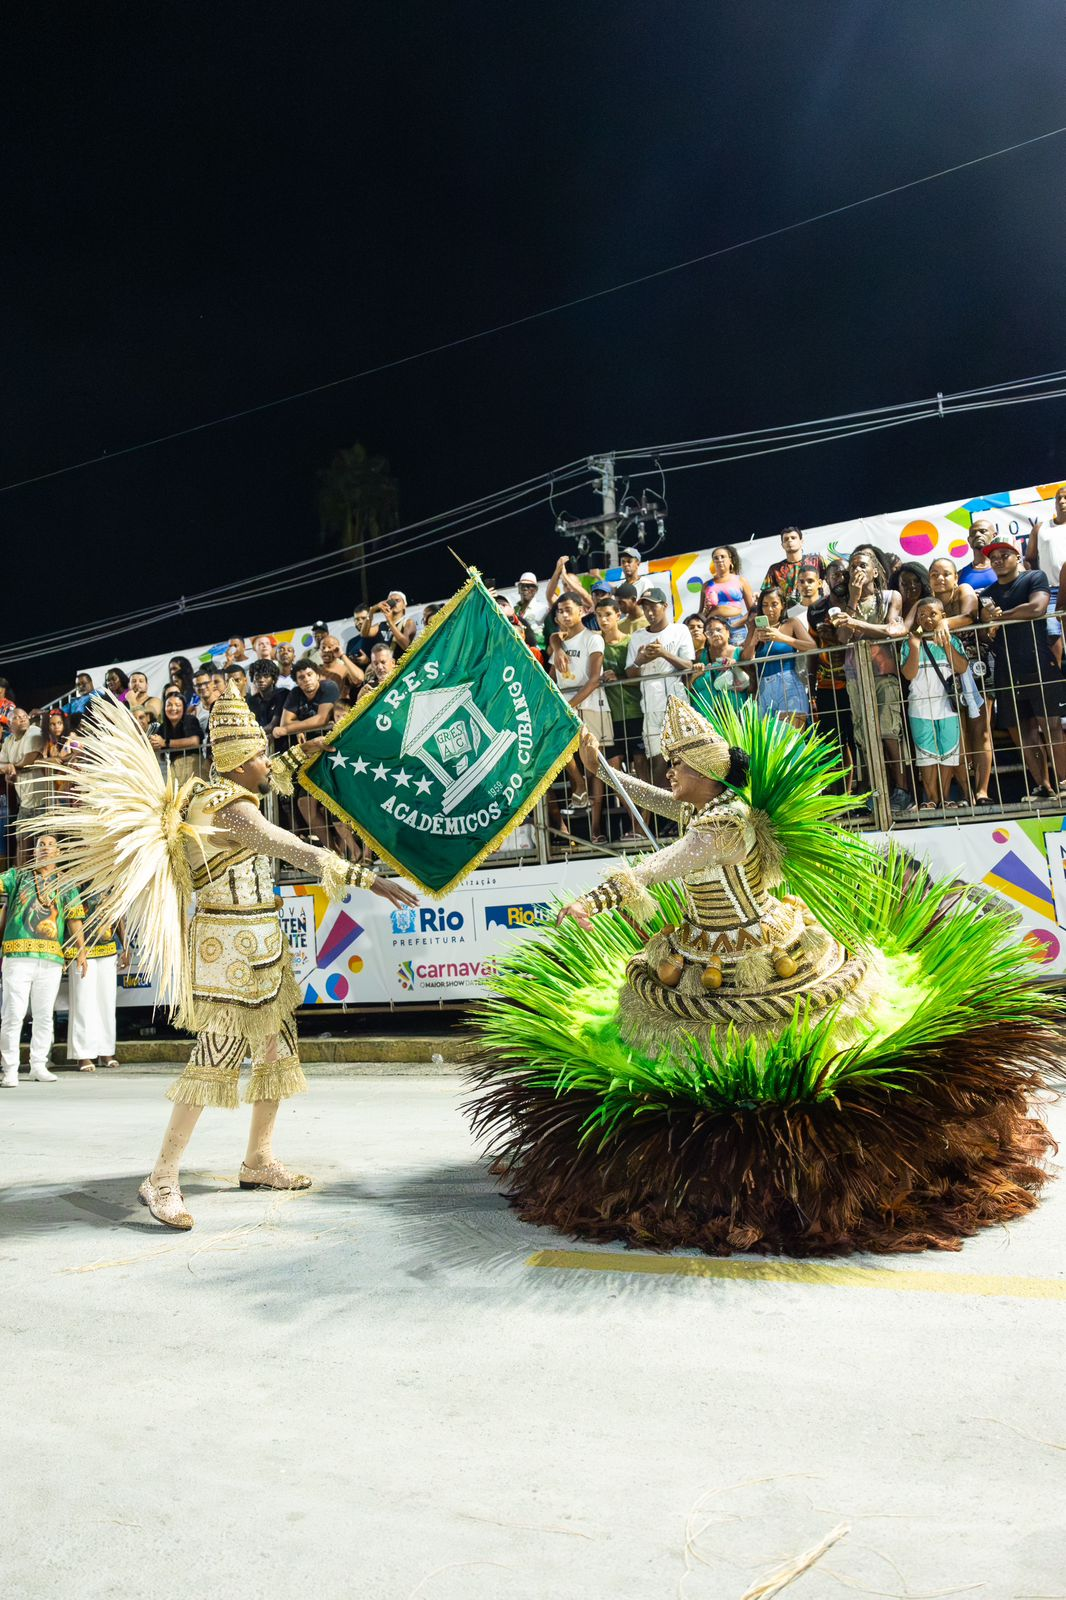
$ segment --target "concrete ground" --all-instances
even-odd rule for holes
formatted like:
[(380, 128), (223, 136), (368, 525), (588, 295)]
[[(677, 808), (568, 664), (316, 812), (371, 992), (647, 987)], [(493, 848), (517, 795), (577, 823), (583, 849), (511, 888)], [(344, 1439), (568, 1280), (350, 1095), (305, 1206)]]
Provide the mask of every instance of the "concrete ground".
[(308, 1195), (241, 1193), (234, 1184), (248, 1113), (205, 1113), (184, 1187), (198, 1227), (182, 1237), (154, 1226), (134, 1198), (167, 1114), (160, 1077), (125, 1072), (23, 1085), (0, 1096), (1, 1593), (13, 1600), (307, 1600), (735, 1600), (843, 1525), (849, 1530), (787, 1590), (788, 1600), (864, 1594), (1018, 1600), (1066, 1595), (1066, 1427), (1064, 1371), (1066, 1190), (1057, 1184), (1031, 1219), (969, 1242), (961, 1254), (813, 1266), (710, 1263), (712, 1277), (632, 1270), (679, 1261), (583, 1247), (517, 1223), (482, 1167), (459, 1109), (462, 1087), (454, 1077), (323, 1077), (282, 1111), (279, 1151), (317, 1179)]

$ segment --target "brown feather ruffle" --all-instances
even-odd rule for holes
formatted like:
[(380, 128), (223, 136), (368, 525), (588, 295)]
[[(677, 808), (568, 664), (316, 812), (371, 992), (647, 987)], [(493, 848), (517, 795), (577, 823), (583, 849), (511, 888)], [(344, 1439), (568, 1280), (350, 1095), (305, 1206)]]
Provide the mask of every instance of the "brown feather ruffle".
[(836, 1100), (792, 1105), (765, 1104), (722, 1112), (686, 1100), (625, 1120), (602, 1149), (595, 1133), (581, 1143), (582, 1126), (600, 1103), (593, 1092), (557, 1091), (538, 1082), (547, 1075), (483, 1057), (473, 1071), (472, 1124), (507, 1173), (508, 1198), (523, 1220), (590, 1241), (618, 1241), (644, 1249), (694, 1248), (718, 1256), (740, 1251), (806, 1256), (957, 1248), (980, 1229), (1025, 1215), (1049, 1176), (1043, 1162), (1056, 1147), (1044, 1124), (1030, 1113), (1030, 1097), (1043, 1087), (1041, 1071), (1062, 1061), (1058, 1027), (1036, 1015), (1012, 1027), (977, 1028), (930, 1048), (905, 1093), (866, 1085), (841, 1089)]

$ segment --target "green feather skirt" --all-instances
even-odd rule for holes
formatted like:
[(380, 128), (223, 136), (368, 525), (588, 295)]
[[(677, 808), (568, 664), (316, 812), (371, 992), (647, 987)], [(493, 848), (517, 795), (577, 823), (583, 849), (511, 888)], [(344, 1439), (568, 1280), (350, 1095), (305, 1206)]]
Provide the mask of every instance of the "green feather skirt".
[(474, 1128), (506, 1175), (508, 1197), (522, 1218), (576, 1237), (655, 1249), (694, 1248), (718, 1256), (741, 1250), (802, 1256), (956, 1248), (981, 1227), (1019, 1217), (1035, 1204), (1053, 1141), (1031, 1106), (1048, 1070), (1062, 1067), (1066, 1002), (1037, 979), (1034, 955), (1000, 901), (962, 883), (936, 883), (901, 850), (880, 854), (836, 825), (821, 802), (833, 755), (815, 735), (740, 716), (728, 732), (768, 744), (810, 775), (818, 845), (809, 837), (795, 783), (775, 795), (753, 760), (753, 791), (791, 846), (783, 888), (815, 900), (819, 920), (851, 950), (867, 956), (877, 977), (870, 1005), (842, 1038), (834, 1011), (812, 1017), (799, 999), (790, 1021), (774, 1036), (753, 1039), (729, 1027), (659, 1052), (626, 1044), (617, 1025), (627, 963), (659, 928), (679, 918), (680, 899), (672, 885), (653, 888), (660, 915), (642, 930), (616, 912), (600, 915), (588, 934), (570, 920), (512, 949), (476, 1019), (479, 1042), (468, 1107)]

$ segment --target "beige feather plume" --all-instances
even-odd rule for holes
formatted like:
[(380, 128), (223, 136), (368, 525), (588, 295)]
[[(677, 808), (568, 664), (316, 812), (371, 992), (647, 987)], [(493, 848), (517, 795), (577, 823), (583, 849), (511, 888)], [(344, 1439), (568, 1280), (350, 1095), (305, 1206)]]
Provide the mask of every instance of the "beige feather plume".
[(155, 752), (131, 714), (110, 695), (95, 699), (79, 730), (82, 748), (74, 765), (40, 764), (64, 785), (54, 802), (19, 825), (25, 833), (55, 835), (60, 846), (59, 878), (99, 897), (99, 907), (86, 931), (91, 939), (94, 925), (113, 924), (121, 917), (137, 940), (138, 969), (158, 985), (161, 1000), (174, 1012), (188, 1000), (188, 966), (185, 956), (185, 931), (192, 891), (191, 873), (185, 853), (185, 838), (200, 838), (200, 832), (182, 819), (182, 794), (173, 778), (164, 781)]

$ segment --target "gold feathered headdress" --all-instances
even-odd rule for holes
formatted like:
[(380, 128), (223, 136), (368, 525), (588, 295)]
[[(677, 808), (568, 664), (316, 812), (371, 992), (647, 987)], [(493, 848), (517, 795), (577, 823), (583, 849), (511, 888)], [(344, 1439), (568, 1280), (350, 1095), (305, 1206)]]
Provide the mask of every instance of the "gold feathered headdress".
[(228, 688), (211, 707), (209, 722), (210, 741), (214, 765), (220, 773), (228, 773), (256, 756), (266, 752), (267, 744), (266, 736), (244, 699), (235, 689)]
[(724, 779), (730, 768), (730, 748), (705, 718), (695, 711), (689, 703), (677, 697), (669, 697), (661, 738), (662, 754), (668, 762), (681, 761), (702, 775), (720, 781)]

